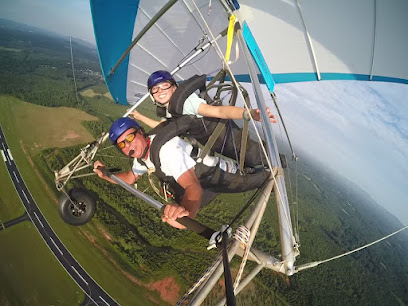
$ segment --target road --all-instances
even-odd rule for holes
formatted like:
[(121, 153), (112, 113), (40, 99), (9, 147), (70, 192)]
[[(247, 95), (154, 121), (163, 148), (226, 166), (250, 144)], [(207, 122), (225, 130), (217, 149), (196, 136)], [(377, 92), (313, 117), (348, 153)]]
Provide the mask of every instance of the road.
[(18, 218), (11, 220), (0, 225), (0, 229), (5, 229), (12, 225), (25, 220), (31, 220), (37, 229), (43, 239), (51, 251), (63, 267), (85, 293), (89, 300), (87, 303), (93, 303), (97, 305), (119, 305), (116, 301), (105, 292), (80, 265), (64, 245), (53, 230), (45, 218), (31, 195), (18, 170), (10, 150), (7, 145), (6, 140), (0, 124), (0, 146), (1, 154), (12, 181), (26, 211), (26, 214)]

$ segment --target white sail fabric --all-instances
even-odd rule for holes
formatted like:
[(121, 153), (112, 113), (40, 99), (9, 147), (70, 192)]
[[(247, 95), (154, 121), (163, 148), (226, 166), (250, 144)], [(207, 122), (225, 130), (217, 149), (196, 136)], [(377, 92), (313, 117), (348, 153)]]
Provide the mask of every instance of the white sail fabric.
[[(136, 7), (133, 2), (130, 6), (127, 0), (115, 1), (115, 6), (124, 6), (123, 11), (118, 11), (117, 7), (109, 12), (109, 2), (105, 0), (93, 0), (91, 4), (95, 29), (95, 34), (102, 67), (108, 86), (115, 100), (120, 103), (134, 102), (147, 92), (146, 82), (149, 75), (156, 70), (172, 70), (197, 46), (202, 38), (207, 41), (212, 39), (211, 34), (217, 35), (228, 27), (228, 16), (218, 1), (213, 1), (210, 12), (207, 0), (183, 1), (178, 1), (165, 13), (157, 20), (132, 49), (129, 55), (120, 65), (112, 76), (110, 72), (116, 62), (134, 39), (160, 10), (166, 2), (159, 0), (141, 0)], [(208, 74), (216, 72), (222, 68), (222, 61), (213, 48), (209, 48), (174, 76), (177, 81), (184, 80), (196, 74)], [(128, 19), (134, 16), (132, 22), (125, 22), (127, 26), (131, 26), (131, 34), (125, 37), (111, 33), (118, 33), (122, 31), (114, 21), (121, 18), (124, 13)], [(112, 45), (122, 45), (121, 49), (114, 52), (106, 51), (110, 49)], [(205, 17), (205, 24), (198, 13), (194, 2)], [(226, 39), (224, 38), (218, 42), (225, 51)], [(122, 87), (121, 82), (127, 83), (126, 88)], [(102, 9), (107, 16), (102, 17)], [(112, 58), (116, 60), (108, 60), (104, 56)], [(126, 92), (126, 100), (123, 93), (124, 88)], [(113, 32), (112, 27), (117, 28)], [(103, 38), (103, 44), (99, 43)], [(120, 82), (115, 80), (120, 78)]]
[(320, 71), (322, 80), (335, 79), (346, 79), (369, 80), (397, 82), (408, 83), (408, 62), (406, 58), (408, 47), (408, 36), (406, 32), (408, 28), (408, 1), (403, 0), (375, 1), (333, 0), (307, 0), (303, 1), (289, 0), (241, 0), (241, 13), (248, 23), (263, 53), (276, 82), (287, 82), (317, 80), (317, 72)]
[[(195, 7), (190, 3), (179, 1), (166, 12), (143, 37), (131, 52), (129, 62), (128, 79), (132, 80), (129, 84), (127, 97), (129, 101), (137, 92), (146, 93), (146, 82), (149, 75), (156, 70), (166, 70), (170, 71), (176, 67), (179, 62), (193, 50), (208, 31), (200, 16), (198, 15)], [(177, 81), (187, 79), (195, 74), (207, 74), (218, 70), (222, 67), (221, 60), (212, 48), (201, 55), (199, 60), (193, 60), (193, 64), (187, 66), (174, 76)], [(134, 29), (133, 38), (137, 35), (150, 20), (161, 8), (163, 1), (157, 0), (141, 0), (139, 6), (139, 10)], [(227, 27), (228, 23), (228, 17), (220, 6), (212, 7), (211, 15), (207, 15), (208, 5), (208, 1), (195, 1), (206, 16), (206, 21), (216, 35)]]
[[(404, 58), (408, 47), (408, 35), (404, 34), (408, 26), (408, 1), (404, 0), (343, 1), (333, 0), (309, 0), (305, 1), (285, 0), (240, 0), (241, 8), (236, 11), (242, 21), (246, 21), (263, 55), (276, 83), (303, 81), (344, 79), (370, 80), (408, 83), (408, 61)], [(90, 0), (92, 10), (96, 39), (103, 72), (112, 95), (117, 102), (122, 104), (133, 103), (147, 92), (146, 81), (150, 74), (158, 69), (172, 70), (198, 44), (201, 38), (212, 40), (211, 33), (217, 35), (228, 26), (228, 16), (220, 1), (196, 0), (179, 0), (164, 13), (142, 37), (112, 75), (111, 71), (122, 55), (144, 28), (169, 2), (161, 0), (115, 0)], [(195, 74), (210, 74), (222, 68), (222, 61), (212, 47), (204, 52), (189, 65), (180, 70), (175, 76), (176, 80), (186, 79)], [(241, 58), (230, 67), (239, 82), (249, 82), (249, 76), (244, 62)], [(226, 45), (226, 36), (218, 41), (224, 54)], [(204, 22), (195, 5), (205, 18)]]

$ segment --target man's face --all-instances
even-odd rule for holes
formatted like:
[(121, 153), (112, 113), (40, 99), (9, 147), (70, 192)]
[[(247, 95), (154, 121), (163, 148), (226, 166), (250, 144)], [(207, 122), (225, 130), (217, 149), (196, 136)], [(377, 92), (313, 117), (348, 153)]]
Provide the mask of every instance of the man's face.
[(172, 95), (176, 89), (176, 87), (173, 83), (169, 81), (167, 81), (157, 84), (151, 88), (151, 94), (152, 94), (155, 101), (159, 103), (164, 105), (168, 103)]
[(117, 146), (121, 149), (124, 154), (128, 156), (131, 151), (133, 151), (130, 157), (137, 158), (141, 158), (147, 145), (147, 141), (145, 137), (138, 131), (137, 131), (133, 128), (131, 128), (124, 132), (117, 140)]

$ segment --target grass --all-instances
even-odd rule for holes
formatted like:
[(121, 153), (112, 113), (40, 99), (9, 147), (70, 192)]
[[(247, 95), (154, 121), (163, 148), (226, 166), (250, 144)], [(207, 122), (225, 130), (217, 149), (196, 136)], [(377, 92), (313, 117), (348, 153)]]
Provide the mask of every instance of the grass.
[(20, 52), (24, 51), (22, 49), (10, 48), (5, 47), (1, 46), (0, 47), (0, 51), (5, 51), (16, 52)]
[[(46, 148), (53, 147), (65, 147), (92, 141), (93, 137), (89, 133), (80, 123), (82, 121), (88, 121), (97, 120), (97, 118), (89, 115), (79, 110), (64, 107), (52, 108), (40, 106), (28, 103), (12, 97), (0, 96), (0, 103), (3, 115), (2, 117), (11, 123), (10, 117), (15, 124), (12, 124), (12, 134), (15, 138), (18, 135), (19, 140), (28, 148), (30, 154), (33, 155)], [(8, 120), (4, 117), (8, 117)]]
[(78, 305), (82, 303), (85, 296), (83, 292), (63, 269), (57, 260), (49, 250), (31, 222), (25, 221), (0, 232), (1, 257), (0, 272), (0, 305)]
[(109, 91), (106, 92), (102, 94), (103, 93), (99, 93), (92, 88), (89, 88), (80, 92), (82, 96), (91, 98), (98, 97), (102, 96), (107, 98), (112, 101), (113, 101), (113, 99)]
[(0, 166), (0, 190), (7, 190), (10, 192), (0, 192), (0, 225), (6, 221), (16, 218), (22, 215), (25, 211), (25, 210), (16, 192), (13, 184), (4, 163)]
[[(8, 144), (21, 174), (36, 202), (44, 215), (54, 230), (73, 255), (84, 268), (105, 290), (121, 304), (126, 305), (147, 305), (161, 303), (156, 293), (152, 292), (130, 280), (115, 264), (115, 260), (110, 253), (101, 250), (114, 248), (101, 234), (97, 223), (93, 221), (83, 227), (73, 227), (64, 223), (59, 216), (56, 207), (57, 198), (52, 187), (45, 185), (30, 158), (42, 148), (49, 146), (55, 147), (55, 139), (54, 134), (64, 135), (68, 127), (74, 131), (79, 131), (80, 121), (92, 117), (75, 109), (61, 108), (48, 108), (35, 106), (12, 97), (0, 96), (0, 121)], [(54, 285), (49, 287), (47, 291), (41, 291), (44, 300), (51, 300), (56, 296), (52, 292), (55, 288), (65, 283), (64, 279), (69, 277), (58, 264), (51, 266), (48, 256), (36, 256), (37, 260), (35, 267), (31, 265), (25, 266), (26, 274), (37, 274), (36, 269), (43, 271), (38, 277), (48, 279), (54, 279)], [(20, 271), (16, 271), (12, 280), (8, 281), (7, 290), (1, 290), (0, 298), (7, 301), (13, 301), (17, 296), (21, 302), (30, 300), (31, 295), (38, 290), (40, 281), (27, 278), (27, 291), (19, 290), (17, 281), (20, 277)], [(15, 248), (21, 251), (22, 256), (29, 262), (33, 247), (31, 240), (20, 240), (20, 233), (11, 228), (0, 232), (2, 240), (7, 233), (7, 241), (15, 243)], [(67, 138), (61, 145), (71, 146), (75, 143), (88, 142), (91, 136), (85, 133), (78, 132), (78, 139)], [(72, 300), (72, 296), (78, 296), (75, 283), (71, 281), (73, 285), (68, 285), (65, 290), (70, 298), (65, 299), (65, 295), (61, 295), (62, 305)], [(32, 234), (38, 236), (39, 240), (35, 248), (39, 249), (53, 257), (48, 248), (37, 234)], [(0, 240), (2, 252), (7, 253), (13, 265), (21, 265), (17, 257), (13, 263), (13, 255), (3, 245)], [(32, 300), (31, 305), (61, 304), (56, 299), (51, 303), (44, 303)], [(7, 271), (7, 262), (2, 260), (0, 264), (0, 271)], [(0, 199), (6, 197), (5, 189), (0, 188)], [(50, 118), (51, 124), (40, 119)], [(2, 170), (1, 181), (5, 180)], [(69, 124), (65, 120), (70, 117)], [(19, 240), (23, 242), (17, 244)], [(11, 277), (11, 273), (6, 276)]]

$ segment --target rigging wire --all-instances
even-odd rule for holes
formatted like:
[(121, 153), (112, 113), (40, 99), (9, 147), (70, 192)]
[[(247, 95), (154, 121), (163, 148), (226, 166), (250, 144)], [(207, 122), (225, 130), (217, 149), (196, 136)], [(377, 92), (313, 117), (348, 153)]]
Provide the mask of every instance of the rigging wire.
[(187, 0), (183, 0), (183, 2), (185, 6), (190, 13), (194, 19), (194, 20), (200, 28), (203, 33), (206, 34), (205, 31), (205, 30), (202, 25), (201, 25), (199, 21), (193, 13), (192, 9), (189, 6), (186, 1)]
[[(292, 160), (295, 166), (294, 174), (292, 172), (289, 166), (288, 162), (286, 170), (286, 176), (288, 179), (289, 191), (292, 205), (291, 205), (291, 214), (294, 234), (296, 243), (299, 245), (300, 244), (299, 225), (299, 214), (298, 195), (297, 191), (298, 185), (298, 167), (297, 160), (298, 162), (298, 157), (294, 152), (288, 133), (281, 114), (277, 104), (277, 98), (276, 93), (271, 94), (271, 99), (274, 104), (279, 116), (280, 120), (278, 127), (279, 127), (279, 134), (281, 143), (284, 143), (283, 134), (285, 134), (292, 156)], [(292, 182), (291, 175), (293, 175), (295, 180), (292, 187)], [(284, 131), (285, 132), (281, 131), (283, 126)], [(293, 187), (296, 190), (293, 193)]]
[[(231, 82), (238, 88), (239, 88), (238, 83), (235, 78), (230, 68), (228, 63), (225, 58), (218, 43), (215, 39), (214, 35), (196, 3), (195, 0), (191, 0), (194, 5), (209, 33), (214, 43), (213, 45), (216, 52), (223, 63), (224, 69), (226, 69), (230, 72)], [(256, 135), (259, 141), (262, 145), (261, 146), (263, 153), (268, 157), (265, 147), (262, 143), (262, 139), (256, 127), (255, 123), (247, 105), (245, 103), (244, 106), (248, 113), (252, 124), (255, 128)], [(290, 223), (291, 221), (287, 211), (285, 205), (278, 205), (282, 208), (287, 222)], [(273, 188), (277, 195), (277, 197), (283, 204), (283, 196), (278, 188)], [(292, 226), (289, 226), (290, 237), (294, 237), (293, 230)], [(273, 168), (269, 159), (266, 160), (270, 169), (274, 169)], [(273, 176), (273, 179), (275, 186), (279, 186), (275, 176)], [(238, 93), (244, 101), (243, 93), (239, 90)], [(243, 45), (242, 48), (246, 48)], [(232, 15), (232, 12), (229, 13)], [(296, 243), (293, 244), (296, 245)]]
[[(286, 178), (288, 179), (289, 193), (292, 205), (290, 205), (291, 210), (292, 224), (295, 224), (293, 228), (295, 239), (298, 245), (300, 243), (299, 238), (299, 215), (298, 217), (299, 211), (298, 207), (297, 182), (297, 174), (298, 176), (297, 167), (297, 158), (292, 160), (295, 165), (294, 175), (295, 177), (295, 181), (292, 186), (291, 174), (293, 175), (288, 162), (285, 170)], [(282, 127), (283, 122), (281, 119), (278, 124), (279, 131), (279, 135), (281, 143), (284, 143)], [(294, 152), (291, 147), (292, 152), (292, 157)], [(275, 105), (277, 108), (277, 104), (275, 100)], [(279, 112), (279, 119), (281, 116)], [(290, 147), (292, 145), (289, 143)], [(295, 192), (292, 190), (295, 189)], [(286, 133), (286, 128), (285, 131)]]
[[(200, 49), (199, 47), (201, 44), (202, 46), (204, 41), (204, 37), (201, 39), (200, 39), (196, 47), (195, 47), (186, 55), (181, 59), (177, 65), (178, 66), (186, 59), (192, 55), (196, 50)], [(192, 65), (201, 60), (209, 53), (210, 49), (211, 48), (207, 48), (205, 52), (197, 59), (188, 63), (189, 64), (184, 65), (184, 67), (186, 67)], [(209, 42), (209, 41), (207, 38), (207, 42)]]
[(298, 175), (299, 177), (298, 168), (298, 164), (299, 163), (295, 162), (295, 202), (293, 202), (293, 205), (295, 205), (295, 217), (296, 215), (295, 224), (296, 224), (295, 235), (297, 235), (297, 237), (295, 236), (296, 241), (299, 245), (300, 244), (299, 225), (299, 211), (298, 192)]
[(293, 149), (288, 132), (287, 131), (286, 126), (277, 103), (276, 95), (273, 91), (273, 93), (271, 93), (271, 97), (277, 111), (280, 119), (281, 119), (281, 123), (285, 132), (285, 134), (287, 138), (289, 146), (291, 150), (292, 155), (292, 159), (296, 161), (298, 157), (296, 155)]
[[(240, 267), (233, 285), (234, 294), (240, 282), (247, 259), (249, 254), (250, 248), (249, 241), (250, 231), (244, 226), (239, 226), (232, 237), (245, 245), (245, 250)], [(201, 284), (205, 282), (215, 269), (222, 260), (222, 252), (220, 251), (218, 255), (204, 273), (183, 296), (176, 305), (181, 305)], [(234, 218), (218, 235), (221, 235), (227, 232), (231, 227), (241, 216), (245, 211), (261, 192), (266, 185), (271, 179), (268, 176), (259, 188), (258, 188), (247, 202), (245, 206), (241, 210)], [(232, 244), (231, 240), (227, 247), (227, 251), (229, 250)], [(225, 240), (224, 236), (221, 240)]]
[[(178, 46), (171, 38), (166, 32), (167, 31), (163, 30), (161, 26), (160, 27), (157, 22), (152, 25), (157, 28), (165, 37), (184, 57), (185, 58), (187, 58), (187, 55), (184, 55), (184, 53)], [(142, 8), (141, 8), (139, 4), (139, 10), (150, 20), (153, 18)], [(140, 43), (138, 43), (138, 46), (142, 48)], [(200, 70), (196, 67), (193, 67), (198, 71)], [(146, 51), (149, 55), (151, 53), (147, 51)], [(193, 64), (196, 62), (192, 63)], [(168, 68), (167, 66), (166, 68)]]
[(72, 38), (70, 28), (69, 26), (69, 43), (70, 47), (71, 65), (72, 71), (74, 84), (76, 100), (78, 105), (80, 104), (79, 98), (78, 95), (77, 85), (76, 81), (74, 65), (73, 51), (72, 44)]
[(355, 249), (336, 256), (323, 260), (309, 263), (296, 267), (295, 272), (296, 273), (300, 272), (300, 271), (315, 267), (320, 264), (328, 262), (351, 254), (378, 243), (393, 236), (406, 229), (408, 229), (408, 225), (392, 233), (372, 242)]

